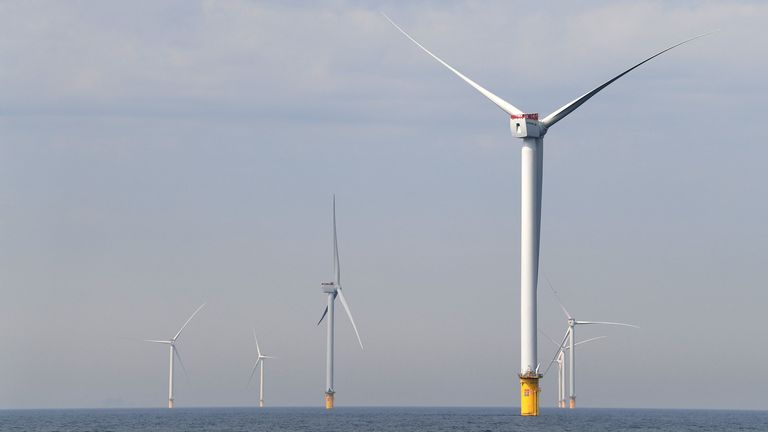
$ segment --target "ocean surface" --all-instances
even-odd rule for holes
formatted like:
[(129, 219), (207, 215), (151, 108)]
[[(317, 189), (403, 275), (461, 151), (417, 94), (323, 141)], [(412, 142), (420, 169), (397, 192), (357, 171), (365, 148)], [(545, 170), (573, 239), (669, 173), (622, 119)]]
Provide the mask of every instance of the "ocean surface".
[(768, 411), (657, 410), (601, 409), (581, 409), (574, 410), (544, 409), (538, 418), (520, 417), (513, 408), (342, 408), (328, 412), (320, 408), (197, 408), (153, 409), (13, 410), (0, 410), (0, 431), (97, 431), (101, 432), (144, 431), (324, 431), (342, 432), (363, 431), (555, 431), (698, 431), (768, 431)]

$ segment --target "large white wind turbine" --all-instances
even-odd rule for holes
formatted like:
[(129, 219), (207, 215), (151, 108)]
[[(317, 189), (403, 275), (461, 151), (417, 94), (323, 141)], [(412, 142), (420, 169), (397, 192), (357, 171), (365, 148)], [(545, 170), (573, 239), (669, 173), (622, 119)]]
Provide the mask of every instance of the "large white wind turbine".
[(186, 373), (181, 357), (176, 346), (176, 342), (184, 329), (198, 312), (205, 306), (205, 304), (201, 304), (188, 319), (177, 333), (169, 340), (144, 340), (149, 342), (169, 345), (169, 353), (170, 357), (169, 362), (169, 377), (168, 400), (168, 408), (174, 408), (174, 357), (178, 358), (180, 364)]
[(254, 328), (253, 333), (256, 346), (257, 350), (257, 359), (252, 369), (249, 379), (249, 385), (253, 377), (257, 367), (260, 367), (259, 380), (259, 406), (260, 408), (264, 406), (263, 388), (264, 380), (264, 359), (274, 359), (275, 357), (263, 355), (260, 350), (256, 333)]
[(564, 348), (566, 340), (568, 340), (568, 345), (566, 349), (569, 351), (569, 366), (568, 370), (569, 376), (569, 406), (571, 409), (575, 408), (575, 401), (576, 397), (575, 388), (575, 374), (576, 370), (575, 363), (575, 346), (579, 344), (575, 342), (575, 327), (579, 325), (612, 325), (639, 328), (638, 326), (630, 324), (614, 322), (590, 321), (581, 321), (574, 319), (563, 305), (560, 305), (568, 320), (568, 327), (561, 343), (559, 347)]
[(347, 302), (342, 291), (340, 275), (340, 266), (336, 222), (336, 202), (334, 194), (333, 199), (333, 261), (334, 281), (321, 283), (322, 292), (328, 294), (327, 305), (318, 323), (318, 326), (327, 315), (327, 355), (325, 405), (326, 409), (332, 409), (334, 406), (334, 397), (335, 391), (333, 383), (334, 365), (334, 326), (335, 320), (334, 305), (336, 297), (340, 298), (341, 303), (349, 318), (356, 335), (361, 348), (363, 350), (363, 345)]
[(572, 101), (540, 120), (537, 113), (526, 113), (486, 89), (464, 75), (442, 60), (414, 39), (388, 17), (384, 15), (387, 20), (420, 48), (500, 108), (509, 116), (512, 135), (523, 140), (522, 146), (521, 177), (521, 330), (521, 362), (519, 373), (521, 388), (521, 415), (538, 415), (538, 400), (540, 372), (537, 356), (537, 291), (540, 233), (543, 165), (543, 138), (548, 129), (564, 118), (593, 96), (612, 83), (626, 74), (652, 59), (680, 45), (703, 36), (699, 35), (676, 44), (651, 56), (576, 99)]

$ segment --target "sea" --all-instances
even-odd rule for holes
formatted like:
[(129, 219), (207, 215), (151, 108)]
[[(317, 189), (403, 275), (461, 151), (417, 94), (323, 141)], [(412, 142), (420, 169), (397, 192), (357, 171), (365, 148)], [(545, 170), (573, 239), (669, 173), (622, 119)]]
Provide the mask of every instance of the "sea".
[(340, 407), (330, 411), (319, 408), (270, 408), (253, 408), (108, 409), (32, 410), (0, 410), (0, 431), (90, 431), (97, 432), (148, 431), (166, 432), (185, 431), (320, 431), (337, 432), (370, 431), (392, 432), (469, 431), (485, 432), (496, 431), (569, 431), (610, 432), (677, 431), (768, 431), (768, 411), (666, 410), (644, 409), (598, 409), (580, 408), (575, 410), (543, 409), (539, 417), (521, 417), (514, 408), (386, 408)]

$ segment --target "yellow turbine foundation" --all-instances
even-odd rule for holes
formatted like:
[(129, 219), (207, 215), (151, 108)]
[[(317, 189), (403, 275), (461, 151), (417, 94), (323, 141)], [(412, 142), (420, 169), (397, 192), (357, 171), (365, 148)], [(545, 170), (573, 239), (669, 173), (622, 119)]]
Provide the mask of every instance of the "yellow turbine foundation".
[(521, 416), (539, 416), (539, 394), (540, 390), (539, 385), (539, 380), (540, 376), (536, 375), (531, 376), (520, 376), (521, 392)]
[(169, 399), (168, 402), (168, 408), (174, 408), (174, 401), (173, 399)]
[(571, 397), (570, 399), (569, 406), (570, 409), (574, 409), (575, 407), (575, 397)]
[(325, 407), (328, 411), (329, 410), (334, 408), (334, 392), (326, 392), (325, 395)]

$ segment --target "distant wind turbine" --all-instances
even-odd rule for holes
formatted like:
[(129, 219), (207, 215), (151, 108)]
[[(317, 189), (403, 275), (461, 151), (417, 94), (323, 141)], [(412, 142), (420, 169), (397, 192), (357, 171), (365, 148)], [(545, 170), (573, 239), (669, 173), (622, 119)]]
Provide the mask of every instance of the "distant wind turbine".
[[(557, 404), (559, 408), (566, 408), (566, 403), (565, 392), (566, 388), (565, 377), (565, 351), (571, 347), (559, 345), (554, 360), (558, 366), (558, 372), (557, 376), (558, 386), (558, 395)], [(587, 343), (589, 342), (606, 338), (606, 336), (598, 336), (573, 344), (576, 346)], [(553, 344), (557, 346), (557, 342), (544, 333), (542, 332)]]
[(327, 315), (327, 355), (325, 405), (326, 409), (332, 409), (334, 406), (334, 396), (335, 392), (333, 380), (334, 376), (334, 328), (335, 322), (334, 305), (336, 297), (338, 296), (356, 334), (361, 349), (364, 349), (358, 330), (356, 326), (347, 302), (342, 291), (336, 223), (336, 202), (334, 194), (333, 199), (333, 262), (334, 280), (330, 282), (321, 283), (322, 292), (328, 295), (327, 305), (320, 319), (317, 324), (318, 326)]
[(558, 373), (557, 377), (558, 381), (558, 408), (565, 408), (565, 365), (564, 367), (565, 359), (565, 355), (564, 351), (561, 346), (557, 354), (556, 361), (558, 365)]
[(257, 350), (257, 359), (253, 367), (250, 375), (248, 385), (252, 380), (257, 367), (260, 367), (259, 380), (259, 406), (260, 408), (264, 406), (263, 388), (264, 380), (264, 359), (274, 359), (275, 357), (263, 355), (260, 350), (256, 333), (254, 328), (253, 333), (256, 346)]
[(168, 400), (168, 408), (174, 408), (174, 357), (178, 358), (179, 362), (186, 375), (186, 371), (180, 355), (176, 346), (176, 342), (184, 329), (194, 317), (206, 304), (201, 304), (188, 319), (177, 333), (169, 340), (144, 340), (148, 342), (163, 344), (169, 345), (170, 352), (169, 365), (169, 377)]
[(564, 306), (561, 303), (560, 305), (568, 320), (568, 327), (562, 341), (559, 346), (564, 348), (566, 340), (568, 340), (568, 345), (569, 355), (569, 408), (575, 408), (576, 393), (575, 390), (575, 373), (576, 369), (575, 364), (575, 346), (578, 345), (575, 341), (575, 327), (579, 325), (613, 325), (630, 327), (639, 329), (641, 327), (631, 324), (612, 322), (590, 321), (579, 321), (573, 318)]
[(404, 35), (425, 52), (505, 112), (509, 117), (511, 131), (513, 136), (522, 139), (521, 172), (521, 312), (521, 336), (520, 367), (519, 371), (521, 398), (521, 415), (537, 416), (539, 412), (539, 381), (541, 377), (537, 355), (537, 295), (543, 176), (543, 139), (548, 130), (610, 84), (652, 59), (676, 47), (705, 35), (695, 36), (656, 53), (560, 108), (540, 120), (538, 113), (526, 113), (478, 84), (442, 60), (414, 39), (388, 17), (383, 16)]

